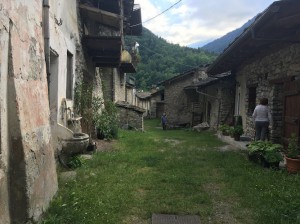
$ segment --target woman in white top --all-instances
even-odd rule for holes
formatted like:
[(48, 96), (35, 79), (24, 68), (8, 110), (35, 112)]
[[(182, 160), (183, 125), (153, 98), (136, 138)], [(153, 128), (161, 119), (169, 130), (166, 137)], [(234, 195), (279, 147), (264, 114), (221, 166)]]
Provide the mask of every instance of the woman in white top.
[(255, 123), (255, 127), (256, 133), (255, 140), (265, 140), (267, 136), (269, 125), (270, 124), (272, 123), (272, 117), (270, 111), (268, 107), (268, 100), (267, 98), (263, 98), (260, 100), (260, 104), (255, 107), (254, 111), (252, 116)]

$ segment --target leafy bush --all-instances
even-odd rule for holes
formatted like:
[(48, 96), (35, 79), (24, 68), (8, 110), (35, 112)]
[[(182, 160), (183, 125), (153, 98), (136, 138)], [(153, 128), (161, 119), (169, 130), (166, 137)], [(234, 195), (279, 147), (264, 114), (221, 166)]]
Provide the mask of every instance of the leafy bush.
[(75, 169), (82, 166), (82, 163), (78, 156), (73, 156), (69, 158), (67, 162), (67, 166), (72, 169)]
[(85, 126), (90, 137), (90, 143), (91, 141), (91, 137), (93, 129), (94, 131), (94, 126), (99, 115), (100, 115), (103, 102), (102, 98), (93, 95), (93, 85), (87, 84), (89, 83), (80, 82), (75, 86), (74, 97), (74, 105), (76, 113), (81, 115), (82, 117), (82, 121)]
[(243, 128), (242, 126), (238, 125), (234, 127), (233, 126), (232, 134), (235, 135), (242, 135), (244, 133)]
[(279, 162), (283, 160), (283, 155), (282, 157), (281, 151), (283, 148), (283, 146), (279, 144), (275, 144), (269, 141), (264, 141), (258, 140), (260, 141), (255, 141), (250, 143), (248, 146), (248, 152), (250, 156), (255, 154), (259, 156), (269, 163), (274, 163)]
[(226, 124), (223, 124), (219, 126), (219, 130), (221, 131), (223, 135), (227, 135), (231, 133), (229, 133), (230, 126)]
[(287, 156), (287, 157), (295, 159), (299, 157), (298, 156), (300, 153), (298, 143), (298, 138), (297, 138), (295, 133), (292, 133), (291, 138), (289, 138), (289, 141), (286, 154)]
[(117, 108), (113, 102), (109, 101), (108, 101), (104, 103), (105, 107), (101, 114), (97, 114), (97, 116), (95, 118), (95, 125), (96, 127), (103, 137), (108, 139), (117, 138), (118, 136), (118, 112)]
[(238, 115), (236, 116), (235, 117), (235, 126), (243, 126), (242, 117), (243, 116)]

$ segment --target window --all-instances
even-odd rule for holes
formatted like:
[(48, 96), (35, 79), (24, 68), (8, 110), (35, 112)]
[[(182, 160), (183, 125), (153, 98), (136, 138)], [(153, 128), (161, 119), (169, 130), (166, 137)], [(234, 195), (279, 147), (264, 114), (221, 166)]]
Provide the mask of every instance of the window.
[(252, 114), (255, 108), (256, 104), (256, 87), (249, 87), (248, 90), (248, 114)]
[(69, 52), (67, 52), (67, 72), (66, 89), (66, 98), (68, 99), (72, 99), (73, 85), (73, 55)]
[(160, 96), (162, 102), (163, 100), (164, 102), (165, 97), (164, 92), (162, 92)]

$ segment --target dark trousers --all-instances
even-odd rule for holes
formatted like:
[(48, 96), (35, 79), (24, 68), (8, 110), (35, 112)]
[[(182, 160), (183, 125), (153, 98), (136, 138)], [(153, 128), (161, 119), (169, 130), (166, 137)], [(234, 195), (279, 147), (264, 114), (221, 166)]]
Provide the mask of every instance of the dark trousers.
[(255, 124), (255, 129), (256, 133), (255, 136), (255, 140), (263, 140), (263, 141), (267, 138), (268, 132), (269, 122), (261, 121), (256, 121)]
[(166, 123), (163, 123), (162, 125), (164, 131), (165, 129), (166, 131), (167, 127)]

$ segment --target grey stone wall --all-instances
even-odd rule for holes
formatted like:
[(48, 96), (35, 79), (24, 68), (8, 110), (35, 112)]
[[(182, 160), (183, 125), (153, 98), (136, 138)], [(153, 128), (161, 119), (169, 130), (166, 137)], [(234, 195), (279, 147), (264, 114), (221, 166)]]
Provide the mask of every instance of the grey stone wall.
[(248, 113), (248, 95), (247, 86), (255, 85), (257, 86), (256, 93), (258, 99), (266, 96), (269, 100), (269, 107), (270, 107), (274, 122), (273, 130), (271, 130), (271, 139), (278, 142), (281, 137), (283, 121), (282, 122), (283, 108), (283, 99), (282, 86), (279, 84), (275, 84), (270, 81), (295, 75), (300, 74), (300, 46), (296, 44), (290, 45), (280, 49), (272, 49), (265, 51), (263, 55), (258, 56), (254, 59), (248, 60), (237, 72), (237, 81), (245, 80), (243, 100), (241, 102), (241, 107), (245, 108), (242, 115), (245, 119), (246, 123), (245, 129), (246, 133), (245, 134), (250, 136), (254, 136), (254, 131), (252, 117), (251, 118), (252, 113)]
[(113, 70), (110, 68), (100, 68), (102, 84), (103, 88), (103, 96), (104, 100), (108, 100), (113, 101)]
[[(230, 124), (233, 120), (234, 102), (234, 82), (230, 81), (224, 81), (220, 80), (219, 82), (198, 90), (200, 92), (204, 94), (197, 93), (195, 90), (193, 93), (195, 95), (199, 95), (199, 103), (200, 107), (198, 109), (198, 113), (202, 114), (203, 122), (208, 122), (211, 128), (216, 129), (218, 125), (226, 123), (226, 124)], [(209, 112), (209, 103), (211, 108)]]
[(119, 72), (119, 70), (115, 68), (101, 68), (101, 78), (103, 85), (103, 96), (105, 100), (110, 100), (114, 102), (121, 101), (125, 101), (126, 91), (125, 74)]
[(188, 102), (188, 98), (185, 92), (184, 91), (184, 87), (185, 87), (192, 84), (197, 80), (200, 78), (206, 78), (207, 74), (201, 70), (199, 70), (199, 71), (192, 74), (187, 75), (177, 80), (175, 80), (170, 83), (166, 82), (165, 85), (165, 111), (168, 117), (169, 123), (174, 125), (181, 124), (190, 123), (191, 121), (191, 113)]
[(139, 112), (133, 109), (122, 107), (118, 107), (119, 110), (120, 126), (122, 128), (132, 127), (139, 130), (144, 130), (143, 123), (143, 112)]

